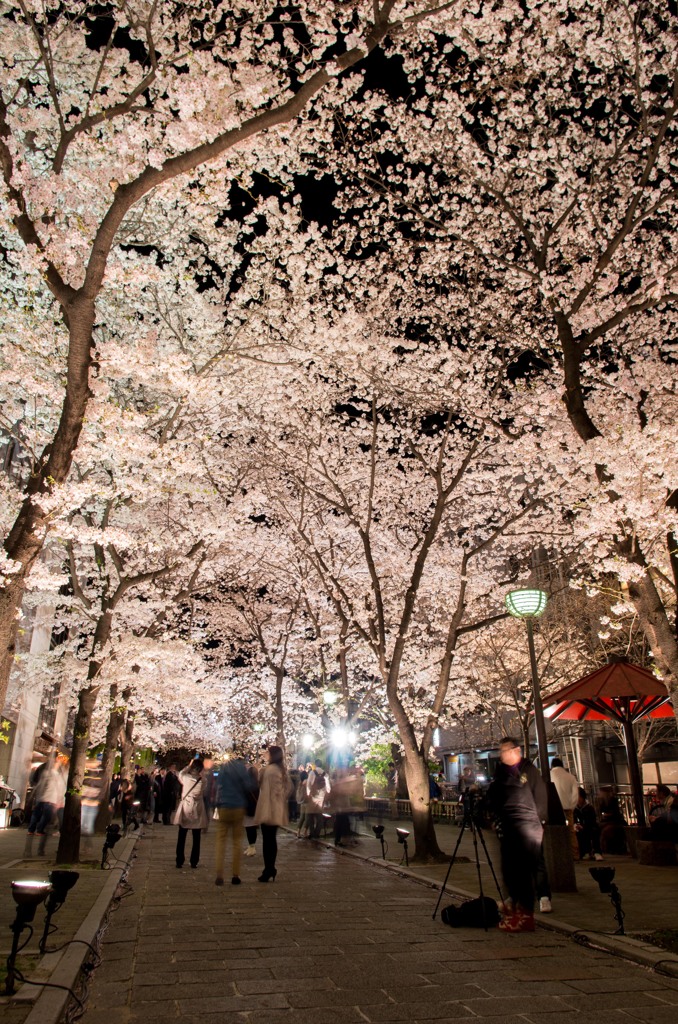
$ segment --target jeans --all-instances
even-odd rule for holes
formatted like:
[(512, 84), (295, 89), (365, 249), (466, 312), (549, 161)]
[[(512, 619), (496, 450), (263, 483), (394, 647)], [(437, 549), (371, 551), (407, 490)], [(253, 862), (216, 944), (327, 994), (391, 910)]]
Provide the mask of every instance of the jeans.
[(275, 873), (275, 866), (277, 854), (277, 841), (276, 836), (278, 826), (262, 824), (261, 826), (264, 867), (264, 873), (271, 876)]
[(224, 878), (224, 865), (227, 835), (230, 831), (232, 838), (232, 877), (239, 877), (241, 856), (244, 812), (244, 808), (217, 807), (218, 818), (216, 824), (216, 846), (215, 850), (216, 878)]
[(32, 813), (28, 830), (29, 833), (45, 833), (50, 824), (53, 820), (56, 808), (55, 804), (40, 801), (36, 805)]
[[(191, 829), (192, 835), (192, 844), (190, 856), (190, 863), (192, 867), (197, 867), (200, 856), (201, 828)], [(185, 859), (185, 846), (188, 829), (179, 826), (176, 853), (176, 863), (178, 867), (182, 867)]]

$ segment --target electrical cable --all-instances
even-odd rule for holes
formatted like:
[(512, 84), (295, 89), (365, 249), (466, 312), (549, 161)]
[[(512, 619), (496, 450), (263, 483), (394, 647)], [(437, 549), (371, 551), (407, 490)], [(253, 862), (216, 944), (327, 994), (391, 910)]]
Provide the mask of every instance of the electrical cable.
[[(96, 958), (94, 963), (87, 962), (83, 963), (79, 979), (79, 991), (81, 998), (76, 997), (77, 1004), (72, 1002), (66, 1009), (62, 1019), (63, 1024), (75, 1024), (85, 1014), (91, 980), (96, 970), (102, 964), (102, 958), (99, 952), (103, 938), (109, 926), (111, 915), (120, 905), (122, 899), (134, 892), (133, 887), (126, 882), (125, 874), (136, 857), (137, 852), (133, 851), (128, 861), (111, 866), (121, 868), (123, 873), (119, 880), (116, 892), (93, 940), (93, 944), (86, 943)], [(127, 888), (127, 892), (119, 894), (121, 887)]]
[(76, 1001), (84, 1012), (85, 1007), (72, 988), (68, 986), (50, 982), (35, 981), (27, 978), (19, 970), (15, 968), (14, 975), (21, 983), (46, 988), (52, 988), (68, 992), (72, 998)]

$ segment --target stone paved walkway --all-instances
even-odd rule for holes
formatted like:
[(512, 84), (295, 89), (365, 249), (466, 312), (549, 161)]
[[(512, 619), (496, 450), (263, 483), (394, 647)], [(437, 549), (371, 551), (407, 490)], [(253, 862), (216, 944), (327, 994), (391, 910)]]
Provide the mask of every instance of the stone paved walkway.
[(175, 870), (173, 852), (176, 829), (157, 827), (141, 840), (130, 878), (134, 891), (113, 915), (102, 946), (103, 963), (93, 977), (84, 1024), (132, 1024), (179, 1020), (188, 1024), (349, 1024), (353, 1022), (486, 1022), (490, 1024), (629, 1024), (634, 1021), (674, 1024), (678, 1021), (678, 980), (668, 979), (606, 954), (583, 948), (551, 932), (511, 936), (495, 931), (453, 930), (432, 919), (435, 891), (374, 866), (285, 834), (281, 836), (276, 884), (255, 881), (261, 867), (260, 857), (243, 860), (243, 886), (214, 887), (212, 833), (204, 837), (204, 858), (198, 870)]

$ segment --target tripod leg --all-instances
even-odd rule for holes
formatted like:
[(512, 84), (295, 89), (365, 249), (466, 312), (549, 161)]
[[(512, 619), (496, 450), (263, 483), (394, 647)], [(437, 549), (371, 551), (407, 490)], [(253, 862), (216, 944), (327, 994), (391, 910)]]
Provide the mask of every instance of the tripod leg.
[(477, 827), (472, 818), (470, 825), (474, 848), (476, 869), (478, 878), (479, 888), (479, 895), (481, 902), (483, 926), (485, 931), (488, 931), (486, 915), (486, 909), (484, 901), (484, 893), (479, 858), (477, 835)]
[(438, 911), (440, 903), (452, 869), (462, 838), (464, 831), (467, 826), (466, 816), (460, 828), (460, 829), (457, 841), (449, 863), (446, 875), (441, 887), (436, 905), (432, 915), (434, 921)]
[(478, 824), (476, 827), (481, 844), (485, 853), (490, 870), (501, 902), (504, 902), (505, 899), (503, 895), (486, 844), (482, 829)]

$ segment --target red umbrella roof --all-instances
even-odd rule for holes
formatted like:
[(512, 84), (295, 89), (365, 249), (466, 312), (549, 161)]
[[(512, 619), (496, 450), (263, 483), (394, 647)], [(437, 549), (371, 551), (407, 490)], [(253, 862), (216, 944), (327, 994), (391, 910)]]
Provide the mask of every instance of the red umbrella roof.
[(577, 720), (600, 720), (613, 718), (622, 721), (634, 721), (647, 716), (654, 718), (672, 717), (674, 713), (670, 701), (670, 695), (664, 683), (647, 670), (627, 662), (620, 661), (606, 665), (579, 680), (544, 698), (545, 716), (552, 719)]

